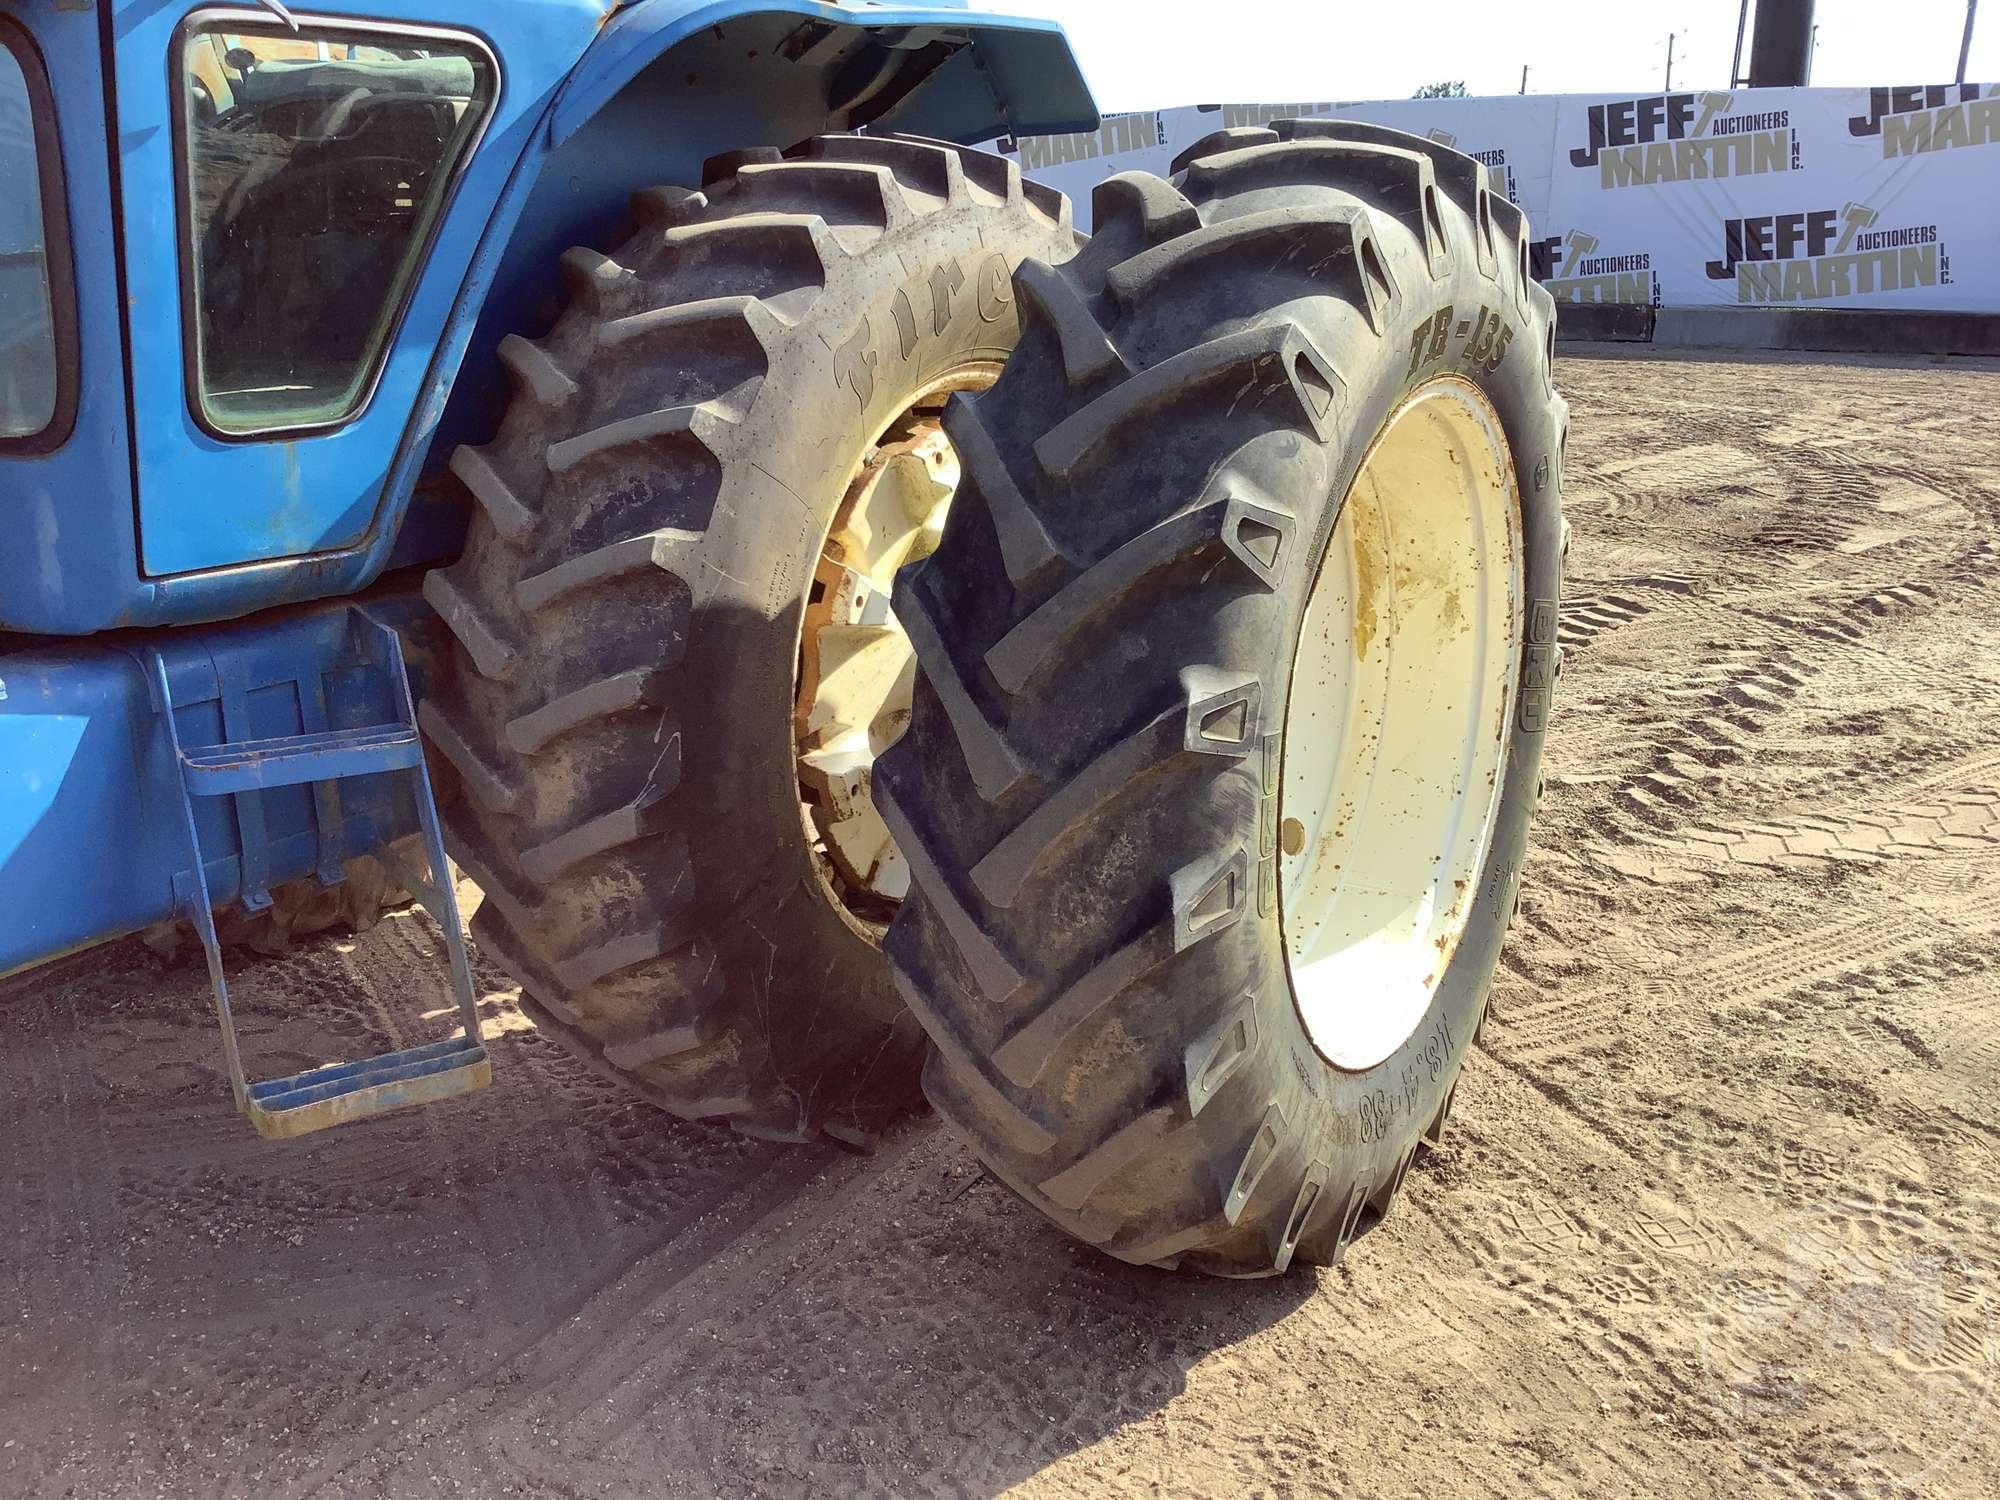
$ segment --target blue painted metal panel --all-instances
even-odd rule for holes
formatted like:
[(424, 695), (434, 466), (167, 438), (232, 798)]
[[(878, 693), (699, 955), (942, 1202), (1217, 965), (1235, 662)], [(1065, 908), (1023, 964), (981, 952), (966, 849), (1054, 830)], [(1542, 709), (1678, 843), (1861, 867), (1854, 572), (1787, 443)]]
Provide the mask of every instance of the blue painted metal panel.
[[(391, 682), (355, 651), (343, 602), (210, 629), (177, 631), (0, 653), (0, 973), (145, 926), (173, 914), (173, 876), (187, 867), (178, 775), (156, 716), (142, 649), (157, 648), (166, 660), (181, 738), (190, 749), (225, 741), (225, 695), (258, 738), (309, 732), (304, 690), (320, 684), (331, 730), (380, 725), (399, 717)], [(312, 787), (289, 784), (241, 798), (198, 797), (194, 810), (212, 894), (220, 904), (237, 899), (249, 877), (272, 884), (312, 873), (321, 866)], [(417, 812), (402, 777), (381, 775), (342, 783), (340, 844), (347, 854), (363, 853), (417, 828)], [(371, 612), (406, 629), (427, 617), (420, 599), (400, 593), (370, 601)], [(246, 846), (245, 826), (261, 823), (262, 838)], [(234, 803), (255, 804), (254, 820)]]
[(109, 156), (98, 13), (40, 0), (8, 12), (25, 25), (39, 48), (52, 83), (61, 166), (67, 192), (77, 312), (80, 378), (78, 417), (68, 442), (50, 454), (0, 458), (0, 629), (66, 629), (59, 621), (94, 622), (82, 628), (100, 628), (112, 622), (135, 586), (137, 575), (127, 426), (115, 219), (106, 168)]

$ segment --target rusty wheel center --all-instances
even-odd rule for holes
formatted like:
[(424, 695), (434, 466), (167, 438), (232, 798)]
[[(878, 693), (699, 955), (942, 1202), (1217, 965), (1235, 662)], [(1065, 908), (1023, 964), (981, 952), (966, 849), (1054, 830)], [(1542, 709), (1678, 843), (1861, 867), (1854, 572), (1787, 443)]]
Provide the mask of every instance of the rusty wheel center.
[(872, 933), (886, 925), (909, 888), (909, 870), (872, 799), (872, 772), (877, 757), (902, 736), (909, 722), (916, 663), (914, 652), (890, 605), (896, 570), (929, 556), (937, 547), (960, 474), (957, 457), (939, 422), (949, 393), (990, 385), (998, 367), (983, 363), (959, 369), (926, 389), (868, 448), (834, 515), (809, 588), (801, 629), (794, 725), (801, 799), (808, 833), (828, 894)]

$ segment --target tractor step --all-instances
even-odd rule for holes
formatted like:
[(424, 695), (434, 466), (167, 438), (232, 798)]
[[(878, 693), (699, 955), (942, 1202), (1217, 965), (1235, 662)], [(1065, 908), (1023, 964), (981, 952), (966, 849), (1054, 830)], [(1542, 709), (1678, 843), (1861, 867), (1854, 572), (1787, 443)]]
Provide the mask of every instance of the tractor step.
[(332, 1064), (289, 1077), (250, 1085), (244, 1110), (261, 1136), (274, 1139), (287, 1138), (390, 1110), (435, 1102), (479, 1089), (491, 1081), (491, 1061), (484, 1048), (474, 1039), (461, 1036), (352, 1063)]
[(418, 732), (396, 723), (349, 730), (223, 744), (183, 752), (181, 760), (188, 789), (196, 795), (222, 795), (415, 767), (423, 757)]
[[(263, 1137), (281, 1139), (478, 1090), (490, 1082), (491, 1060), (482, 1043), (473, 981), (397, 633), (358, 609), (349, 609), (349, 629), (366, 666), (388, 675), (399, 716), (395, 722), (330, 729), (322, 693), (302, 691), (299, 710), (305, 732), (296, 735), (237, 739), (191, 748), (182, 745), (165, 657), (151, 651), (152, 684), (171, 755), (190, 866), (175, 878), (176, 907), (193, 923), (206, 955), (227, 1069), (237, 1105)], [(410, 776), (429, 868), (421, 875), (406, 871), (403, 880), (443, 929), (462, 1033), (450, 1039), (253, 1084), (245, 1078), (217, 934), (194, 798), (232, 796), (240, 824), (263, 826), (262, 793), (284, 787), (311, 785), (321, 847), (318, 877), (328, 885), (341, 880), (339, 780), (398, 772)], [(269, 903), (269, 895), (245, 873), (241, 900), (253, 910)], [(224, 731), (230, 731), (230, 704), (243, 695), (224, 693)]]

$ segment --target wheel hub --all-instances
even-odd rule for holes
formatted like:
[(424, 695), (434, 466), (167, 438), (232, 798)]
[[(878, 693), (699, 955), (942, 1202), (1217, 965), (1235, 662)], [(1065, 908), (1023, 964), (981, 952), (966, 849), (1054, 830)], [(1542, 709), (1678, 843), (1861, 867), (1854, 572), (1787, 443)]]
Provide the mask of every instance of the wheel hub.
[(830, 890), (851, 914), (874, 926), (885, 924), (909, 889), (909, 871), (872, 799), (874, 761), (908, 728), (916, 666), (914, 651), (893, 613), (890, 594), (897, 569), (930, 555), (941, 538), (945, 516), (959, 480), (959, 462), (940, 424), (942, 395), (914, 406), (886, 431), (864, 459), (835, 514), (813, 577), (803, 618), (795, 712), (799, 781), (811, 838)]
[(1475, 904), (1504, 782), (1523, 619), (1521, 522), (1511, 458), (1496, 412), (1476, 388), (1454, 377), (1424, 387), (1393, 414), (1352, 485), (1306, 603), (1287, 704), (1279, 805), (1279, 900), (1293, 996), (1313, 1046), (1334, 1066), (1365, 1070), (1392, 1055), (1422, 1023)]

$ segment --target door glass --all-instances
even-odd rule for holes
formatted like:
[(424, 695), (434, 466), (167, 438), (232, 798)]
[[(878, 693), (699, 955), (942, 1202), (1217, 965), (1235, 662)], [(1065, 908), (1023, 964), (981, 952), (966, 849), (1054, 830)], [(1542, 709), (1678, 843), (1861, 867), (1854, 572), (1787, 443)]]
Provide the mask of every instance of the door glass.
[(266, 33), (197, 28), (186, 36), (183, 53), (193, 386), (205, 424), (225, 436), (327, 426), (351, 417), (365, 402), (453, 179), (490, 106), (495, 82), (487, 55), (469, 43), (328, 29)]
[(55, 418), (58, 369), (42, 202), (42, 178), (26, 76), (21, 62), (0, 38), (0, 440), (38, 435)]

